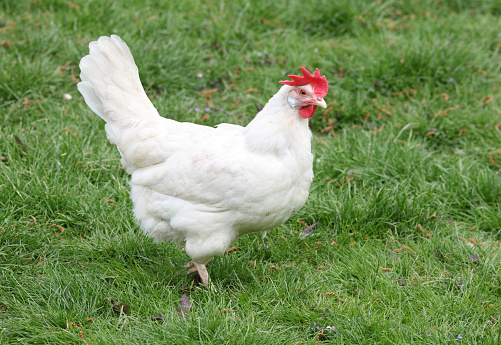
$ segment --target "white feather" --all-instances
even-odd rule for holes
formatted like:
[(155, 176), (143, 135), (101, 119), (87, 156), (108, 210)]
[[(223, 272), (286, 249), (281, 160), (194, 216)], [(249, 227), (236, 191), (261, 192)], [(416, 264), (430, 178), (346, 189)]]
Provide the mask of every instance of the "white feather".
[(311, 134), (307, 121), (299, 116), (298, 109), (290, 106), (287, 99), (291, 87), (284, 85), (247, 127), (223, 124), (214, 128), (176, 121), (160, 117), (143, 90), (136, 66), (128, 48), (118, 36), (104, 37), (90, 44), (90, 55), (83, 58), (80, 64), (82, 81), (78, 87), (90, 108), (107, 122), (106, 129), (109, 140), (117, 145), (122, 157), (122, 163), (131, 175), (131, 198), (134, 204), (134, 213), (146, 233), (156, 240), (186, 241), (186, 252), (196, 262), (206, 264), (213, 256), (223, 254), (235, 240), (246, 233), (271, 229), (280, 225), (305, 203), (312, 178)]

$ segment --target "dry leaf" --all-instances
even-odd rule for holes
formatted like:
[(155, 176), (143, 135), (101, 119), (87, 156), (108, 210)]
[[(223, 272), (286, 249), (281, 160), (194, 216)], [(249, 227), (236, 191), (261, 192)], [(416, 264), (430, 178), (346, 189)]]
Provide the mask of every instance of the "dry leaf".
[(88, 345), (88, 342), (84, 339), (83, 330), (80, 330), (79, 335), (80, 333), (80, 338), (83, 340), (84, 344)]
[(493, 96), (489, 95), (485, 97), (482, 102), (485, 105), (490, 103), (494, 100)]
[(202, 92), (200, 95), (209, 99), (213, 98), (212, 97), (212, 94), (218, 92), (218, 90), (219, 89), (215, 88), (213, 89), (212, 89)]
[(228, 254), (229, 254), (233, 251), (237, 250), (237, 247), (234, 246), (230, 248), (226, 251), (227, 253)]
[(223, 309), (219, 311), (217, 315), (219, 317), (225, 312), (232, 313), (234, 312), (230, 309)]
[(0, 28), (0, 32), (2, 32), (16, 27), (16, 23), (12, 21), (9, 21), (6, 26)]
[(177, 313), (180, 318), (185, 318), (188, 316), (191, 309), (191, 304), (189, 299), (186, 293), (184, 293), (181, 298), (181, 300), (178, 308), (177, 309)]
[(427, 237), (430, 237), (432, 234), (432, 232), (423, 228), (421, 225), (422, 224), (417, 224), (417, 226), (420, 231), (425, 233)]
[(409, 250), (412, 254), (416, 254), (415, 251), (410, 248), (411, 247), (405, 246), (403, 246), (397, 249), (395, 249), (395, 252), (399, 253), (401, 251), (404, 249), (405, 249)]
[(437, 248), (435, 249), (434, 250), (434, 256), (439, 260), (443, 262), (445, 262), (445, 258), (441, 251), (439, 251), (441, 250)]
[(320, 331), (316, 337), (316, 341), (324, 341), (326, 339), (325, 335), (321, 330), (321, 333)]
[(467, 264), (474, 263), (478, 264), (480, 261), (480, 260), (477, 254), (475, 254), (471, 256), (469, 260), (468, 258), (466, 261)]
[(480, 244), (476, 242), (473, 238), (469, 238), (469, 241), (473, 244), (478, 247), (479, 246), (483, 246), (483, 244)]
[(63, 70), (70, 66), (72, 63), (72, 61), (67, 61), (65, 64), (56, 68), (56, 71), (60, 73), (58, 74), (65, 75), (65, 71), (64, 73)]
[(497, 167), (500, 165), (494, 160), (493, 156), (489, 156), (489, 161)]
[(163, 322), (164, 320), (164, 318), (163, 317), (158, 315), (155, 315), (149, 318), (153, 321)]
[(20, 151), (26, 152), (29, 147), (31, 150), (31, 147), (23, 142), (17, 135), (14, 135), (14, 138), (16, 143), (19, 147), (22, 150)]
[(358, 16), (353, 19), (356, 19), (362, 22), (362, 23), (366, 23), (367, 21), (362, 16)]
[(317, 225), (319, 221), (316, 221), (311, 225), (306, 228), (301, 234), (300, 236), (303, 237), (305, 237), (311, 234), (313, 230)]
[(69, 7), (77, 10), (78, 11), (80, 10), (80, 6), (78, 4), (74, 4), (74, 3), (70, 1), (69, 3)]
[[(117, 314), (120, 315), (121, 313), (128, 314), (129, 314), (131, 309), (130, 306), (129, 306), (122, 302), (118, 301), (112, 307), (113, 311)], [(114, 302), (113, 300), (109, 300), (113, 303)]]
[(72, 73), (71, 76), (72, 83), (79, 83), (81, 80), (76, 76)]
[(61, 234), (62, 233), (66, 230), (61, 226), (56, 224), (53, 224), (48, 228), (51, 229), (54, 227), (59, 228), (57, 229), (61, 230)]
[[(181, 292), (184, 293), (188, 293), (194, 290), (194, 288), (191, 288), (186, 285), (183, 285), (182, 289), (179, 290), (180, 294)], [(185, 266), (187, 265), (183, 266), (183, 267), (187, 267)]]
[(244, 91), (245, 95), (247, 93), (256, 92), (260, 92), (259, 89), (255, 88), (250, 88)]

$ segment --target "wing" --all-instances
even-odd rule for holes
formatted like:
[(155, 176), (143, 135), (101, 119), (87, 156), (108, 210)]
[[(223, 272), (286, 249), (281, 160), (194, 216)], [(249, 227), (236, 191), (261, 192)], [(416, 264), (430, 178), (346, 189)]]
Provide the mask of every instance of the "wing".
[(192, 151), (196, 152), (198, 147), (203, 146), (210, 143), (217, 138), (216, 129), (211, 127), (198, 125), (191, 123), (179, 122), (169, 119), (159, 117), (152, 121), (138, 121), (132, 125), (126, 128), (117, 128), (112, 126), (106, 125), (106, 131), (109, 141), (117, 145), (122, 157), (122, 163), (126, 168), (128, 173), (132, 174), (136, 169), (142, 169), (165, 163), (165, 162), (179, 154), (190, 155)]
[[(247, 150), (243, 133), (245, 129), (239, 129), (232, 126), (228, 133), (223, 125), (208, 134), (210, 138), (198, 139), (182, 145), (176, 143), (178, 151), (170, 153), (167, 159), (157, 164), (134, 170), (130, 184), (134, 187), (140, 187), (141, 193), (137, 194), (148, 206), (149, 211), (164, 219), (181, 219), (180, 214), (184, 217), (183, 222), (188, 222), (186, 218), (196, 219), (199, 223), (208, 219), (215, 222), (225, 222), (227, 226), (235, 226), (245, 232), (272, 228), (280, 224), (305, 202), (312, 177), (311, 168), (304, 171), (298, 169), (297, 161), (292, 155), (279, 158), (273, 155), (258, 154)], [(211, 217), (206, 214), (227, 213), (224, 217)]]
[(189, 201), (189, 202), (224, 208), (224, 200), (230, 198), (231, 191), (244, 184), (248, 177), (245, 165), (247, 153), (245, 149), (244, 139), (242, 135), (244, 128), (237, 126), (219, 126), (215, 128), (200, 126), (189, 123), (176, 123), (175, 129), (169, 128), (168, 132), (159, 127), (155, 128), (143, 128), (138, 136), (131, 135), (123, 140), (133, 140), (122, 154), (126, 161), (139, 161), (143, 163), (133, 171), (131, 183), (149, 188), (155, 192)]

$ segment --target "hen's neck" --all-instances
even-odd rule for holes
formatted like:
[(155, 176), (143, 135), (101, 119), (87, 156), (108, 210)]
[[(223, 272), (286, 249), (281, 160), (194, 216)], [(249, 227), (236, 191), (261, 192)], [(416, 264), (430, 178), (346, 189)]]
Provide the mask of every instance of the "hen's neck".
[(265, 106), (246, 127), (246, 142), (250, 150), (266, 154), (273, 154), (278, 156), (282, 156), (288, 152), (292, 152), (296, 154), (305, 153), (311, 154), (311, 132), (308, 126), (308, 120), (303, 118), (299, 114), (299, 108), (292, 108), (286, 99), (292, 87), (284, 85), (268, 102)]

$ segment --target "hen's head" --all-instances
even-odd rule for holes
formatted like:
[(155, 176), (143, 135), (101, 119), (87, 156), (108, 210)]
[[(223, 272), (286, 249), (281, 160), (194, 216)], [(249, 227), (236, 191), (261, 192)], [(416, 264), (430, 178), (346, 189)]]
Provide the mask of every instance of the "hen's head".
[(299, 107), (299, 112), (302, 118), (307, 118), (312, 117), (318, 105), (324, 108), (327, 107), (323, 97), (328, 93), (328, 84), (325, 75), (321, 77), (318, 67), (313, 75), (308, 72), (305, 68), (301, 67), (301, 70), (304, 76), (288, 75), (293, 81), (281, 81), (279, 82), (293, 87), (289, 92), (288, 97), (288, 101), (292, 108)]

